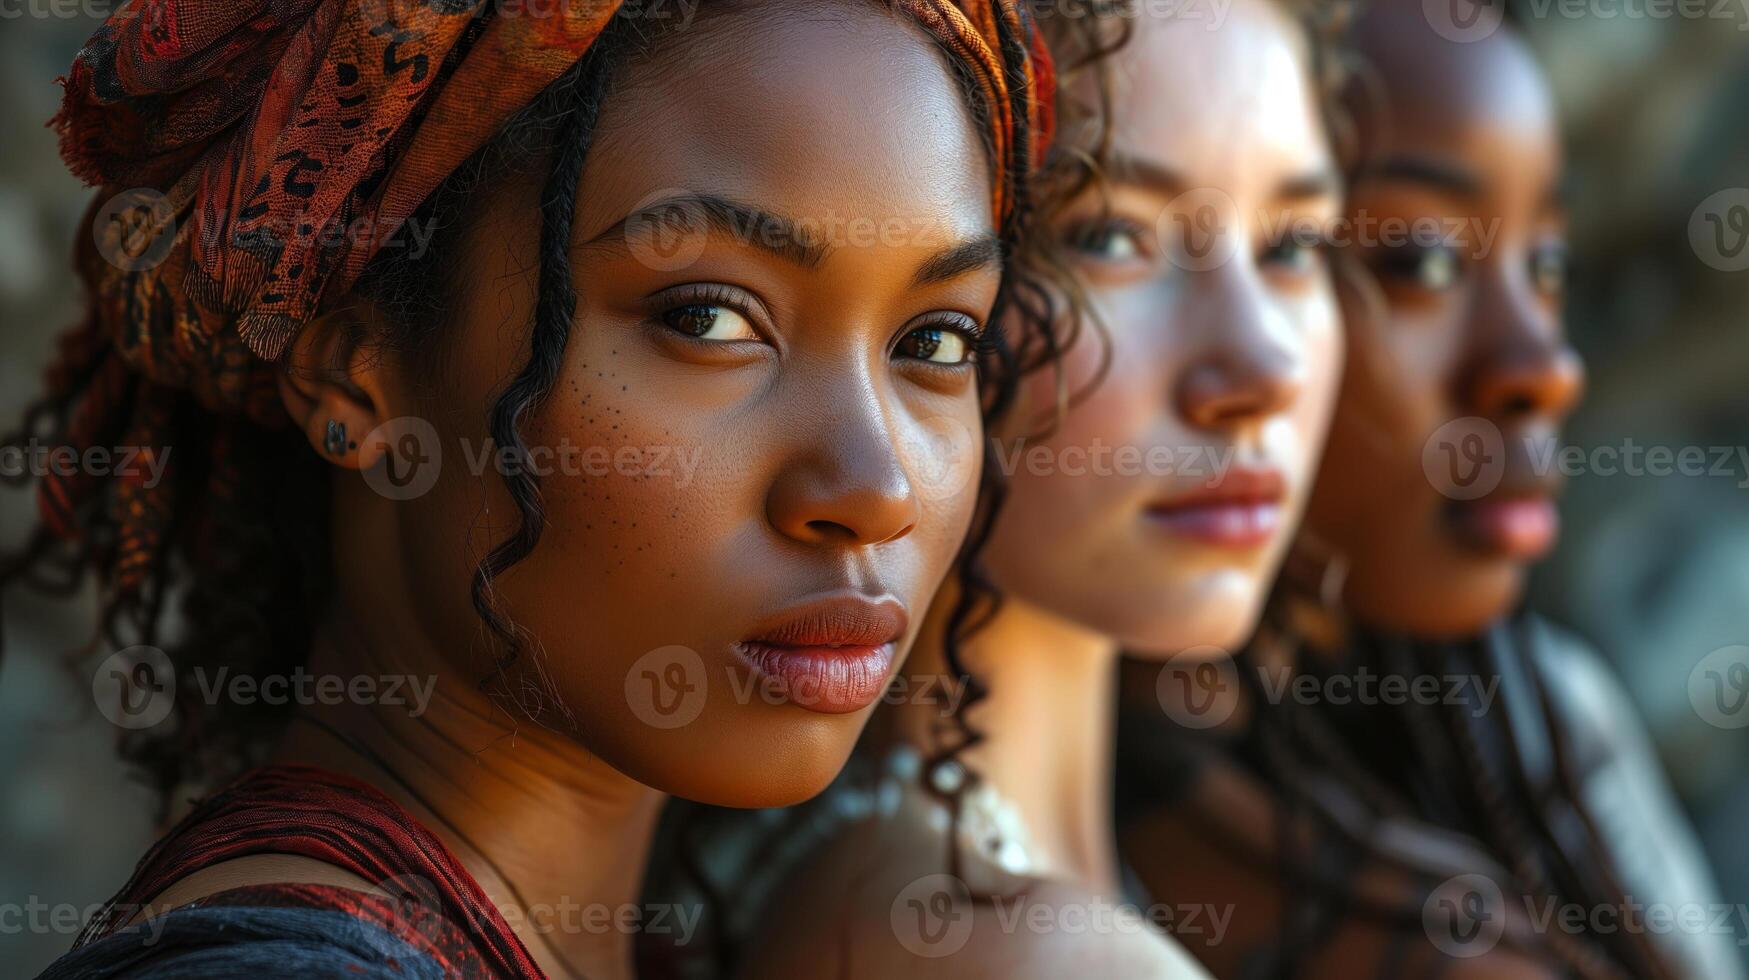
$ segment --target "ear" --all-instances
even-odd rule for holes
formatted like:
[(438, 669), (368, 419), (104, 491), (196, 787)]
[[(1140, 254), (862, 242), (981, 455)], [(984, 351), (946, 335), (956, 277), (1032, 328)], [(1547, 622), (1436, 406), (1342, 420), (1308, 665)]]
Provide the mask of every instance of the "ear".
[(381, 352), (360, 341), (369, 334), (360, 307), (355, 305), (314, 319), (299, 330), (288, 351), (278, 385), (287, 411), (315, 451), (329, 462), (349, 469), (366, 470), (376, 464), (384, 451), (381, 445), (367, 445), (366, 435), (393, 417), (384, 361)]

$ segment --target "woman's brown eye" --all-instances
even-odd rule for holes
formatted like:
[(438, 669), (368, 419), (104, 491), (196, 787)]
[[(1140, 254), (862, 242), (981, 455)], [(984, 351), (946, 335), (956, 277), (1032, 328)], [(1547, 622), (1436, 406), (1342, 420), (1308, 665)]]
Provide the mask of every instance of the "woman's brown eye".
[(966, 338), (956, 331), (939, 328), (919, 328), (907, 334), (898, 344), (898, 353), (903, 356), (941, 364), (957, 364), (966, 362), (968, 347)]
[(1140, 237), (1145, 232), (1130, 222), (1118, 219), (1111, 219), (1084, 224), (1072, 229), (1066, 237), (1068, 246), (1082, 255), (1095, 261), (1115, 263), (1135, 261), (1143, 257), (1145, 250)]
[(671, 309), (662, 314), (663, 322), (677, 331), (694, 338), (708, 340), (740, 340), (757, 339), (757, 335), (747, 318), (729, 307), (707, 304), (689, 304)]
[(1381, 277), (1392, 279), (1414, 287), (1436, 292), (1448, 289), (1456, 284), (1460, 270), (1458, 257), (1452, 249), (1445, 247), (1423, 249), (1392, 249), (1374, 263)]

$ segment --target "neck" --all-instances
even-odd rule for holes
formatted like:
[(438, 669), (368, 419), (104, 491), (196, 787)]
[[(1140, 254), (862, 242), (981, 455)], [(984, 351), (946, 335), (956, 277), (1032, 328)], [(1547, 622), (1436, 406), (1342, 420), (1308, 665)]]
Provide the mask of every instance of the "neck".
[[(988, 696), (969, 709), (967, 718), (986, 740), (960, 754), (959, 760), (1016, 810), (1038, 855), (1035, 860), (1049, 877), (1069, 878), (1116, 893), (1118, 864), (1110, 846), (1112, 739), (1115, 706), (1117, 648), (1116, 641), (1014, 599), (983, 629), (961, 647), (962, 664), (988, 688)], [(941, 642), (953, 595), (945, 592), (932, 609), (929, 622), (906, 666), (911, 690), (936, 690), (928, 679), (948, 676)], [(929, 750), (942, 723), (943, 706), (917, 698), (898, 706), (894, 735)]]
[(638, 905), (642, 872), (663, 795), (626, 777), (565, 735), (518, 720), (469, 678), (446, 666), (457, 660), (428, 650), (429, 656), (405, 657), (406, 643), (373, 642), (373, 627), (356, 621), (332, 622), (318, 641), (308, 669), (317, 676), (408, 677), (412, 704), (315, 704), (299, 710), (314, 723), (292, 725), (278, 757), (344, 771), (371, 782), (412, 812), (460, 858), (549, 976), (631, 977), (633, 932), (595, 926), (626, 921), (621, 911)]

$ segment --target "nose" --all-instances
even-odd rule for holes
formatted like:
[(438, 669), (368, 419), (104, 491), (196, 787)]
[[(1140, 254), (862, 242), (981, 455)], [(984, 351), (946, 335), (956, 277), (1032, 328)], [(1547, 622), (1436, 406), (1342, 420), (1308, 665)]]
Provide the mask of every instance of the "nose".
[(921, 502), (902, 462), (882, 406), (873, 397), (843, 401), (812, 415), (817, 421), (806, 428), (806, 442), (779, 473), (767, 495), (767, 516), (772, 526), (789, 539), (812, 546), (864, 547), (900, 539), (916, 527), (921, 515)]
[(1262, 294), (1260, 286), (1234, 274), (1217, 283), (1209, 274), (1212, 294), (1195, 314), (1200, 321), (1182, 325), (1209, 339), (1183, 367), (1174, 394), (1178, 412), (1190, 423), (1204, 429), (1229, 429), (1254, 424), (1289, 409), (1304, 389), (1306, 364), (1300, 351), (1278, 339), (1285, 330), (1276, 321), (1281, 315)]
[(1584, 384), (1583, 361), (1566, 341), (1561, 330), (1558, 313), (1527, 290), (1514, 289), (1509, 283), (1498, 282), (1481, 297), (1474, 314), (1482, 319), (1472, 333), (1477, 339), (1471, 352), (1462, 389), (1468, 411), (1489, 419), (1506, 420), (1541, 416), (1557, 420), (1564, 418), (1580, 397)]

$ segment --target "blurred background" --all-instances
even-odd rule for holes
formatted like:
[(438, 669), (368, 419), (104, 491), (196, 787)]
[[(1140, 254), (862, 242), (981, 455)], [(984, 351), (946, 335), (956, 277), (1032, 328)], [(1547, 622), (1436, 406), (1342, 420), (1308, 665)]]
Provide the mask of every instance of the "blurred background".
[[(1749, 730), (1710, 725), (1690, 702), (1690, 674), (1712, 650), (1749, 643), (1749, 459), (1749, 389), (1749, 250), (1739, 236), (1749, 236), (1749, 0), (1659, 3), (1642, 0), (1536, 0), (1516, 10), (1554, 78), (1563, 111), (1571, 162), (1574, 274), (1568, 323), (1590, 370), (1589, 394), (1568, 430), (1576, 446), (1705, 447), (1731, 447), (1728, 472), (1711, 476), (1587, 475), (1570, 482), (1561, 549), (1536, 575), (1532, 604), (1593, 640), (1621, 672), (1712, 858), (1726, 902), (1749, 903)], [(0, 917), (0, 962), (6, 975), (31, 976), (71, 944), (85, 913), (116, 890), (153, 837), (150, 794), (129, 780), (110, 749), (116, 729), (94, 711), (89, 679), (60, 668), (55, 655), (89, 639), (90, 606), (11, 594), (4, 599), (5, 650), (0, 673), (0, 908), (45, 911)], [(0, 0), (0, 133), (0, 410), (10, 421), (36, 392), (57, 331), (74, 321), (78, 297), (68, 260), (89, 193), (64, 172), (47, 121), (59, 105), (58, 78), (99, 19), (58, 0)], [(34, 509), (27, 494), (0, 493), (0, 543), (21, 542)]]

